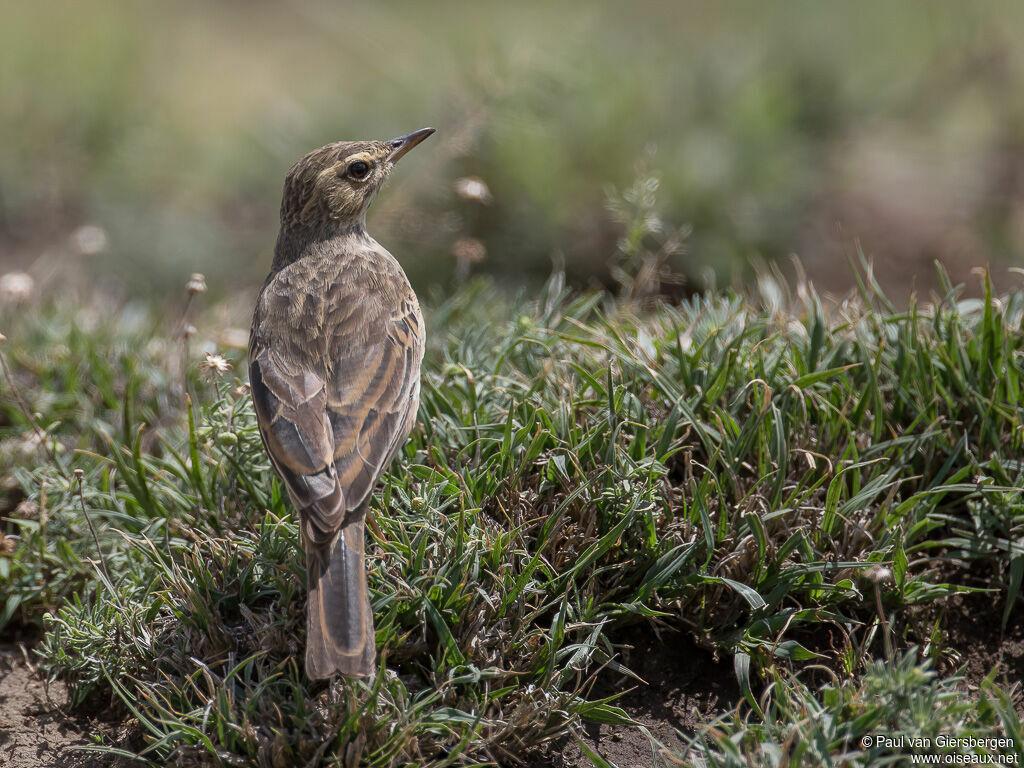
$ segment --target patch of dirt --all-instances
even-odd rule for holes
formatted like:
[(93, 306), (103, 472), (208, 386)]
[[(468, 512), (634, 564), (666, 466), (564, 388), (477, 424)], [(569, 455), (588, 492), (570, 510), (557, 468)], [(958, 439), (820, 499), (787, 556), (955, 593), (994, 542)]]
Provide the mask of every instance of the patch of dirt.
[(133, 763), (109, 755), (80, 751), (75, 747), (91, 744), (90, 733), (95, 730), (95, 723), (66, 715), (67, 691), (61, 683), (47, 684), (31, 664), (30, 652), (23, 643), (2, 643), (0, 647), (0, 766), (7, 768), (130, 768)]
[[(670, 751), (679, 754), (685, 749), (685, 739), (694, 735), (701, 723), (735, 707), (741, 697), (731, 663), (724, 661), (716, 662), (708, 651), (697, 647), (684, 633), (672, 631), (655, 632), (651, 627), (629, 628), (611, 638), (620, 652), (619, 661), (641, 677), (644, 682), (606, 671), (601, 673), (588, 699), (601, 699), (632, 688), (613, 703), (645, 727), (653, 738)], [(660, 756), (661, 748), (638, 729), (612, 725), (587, 724), (582, 740), (605, 759), (622, 768), (649, 768), (653, 766), (678, 764)], [(592, 763), (572, 740), (558, 742), (537, 766), (541, 768), (591, 768)]]
[(1024, 678), (1024, 610), (1012, 610), (1005, 631), (1001, 625), (1005, 604), (1005, 594), (969, 593), (954, 596), (950, 599), (940, 620), (940, 625), (946, 634), (945, 644), (956, 653), (949, 661), (954, 668), (964, 667), (967, 685), (972, 691), (977, 690), (982, 680), (998, 665), (996, 682), (1008, 689), (1016, 684), (1016, 710), (1024, 715), (1024, 698), (1019, 684)]

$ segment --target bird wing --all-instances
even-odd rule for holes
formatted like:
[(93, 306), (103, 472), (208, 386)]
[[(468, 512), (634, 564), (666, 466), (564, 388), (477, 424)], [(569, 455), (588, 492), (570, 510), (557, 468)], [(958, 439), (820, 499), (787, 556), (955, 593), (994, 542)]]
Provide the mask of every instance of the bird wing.
[(250, 383), (261, 436), (273, 465), (283, 480), (295, 506), (305, 518), (331, 522), (336, 527), (340, 525), (347, 509), (333, 464), (333, 440), (326, 408), (326, 387), (323, 378), (310, 371), (300, 369), (265, 348), (257, 350), (250, 363)]
[(326, 389), (327, 415), (330, 422), (334, 445), (334, 465), (340, 485), (352, 509), (363, 503), (411, 430), (418, 406), (422, 352), (422, 322), (415, 298), (410, 292), (380, 326), (383, 332), (366, 339), (362, 313), (352, 313), (348, 319), (334, 326), (331, 349), (335, 372)]
[(393, 312), (382, 311), (378, 303), (371, 312), (354, 294), (348, 302), (344, 296), (334, 303), (340, 310), (327, 317), (329, 365), (311, 366), (308, 359), (295, 361), (264, 341), (264, 334), (254, 334), (250, 351), (250, 380), (259, 427), (268, 453), (303, 518), (305, 535), (314, 543), (328, 543), (346, 520), (346, 515), (361, 506), (411, 429), (418, 405), (420, 364), (422, 357), (422, 320), (412, 291)]

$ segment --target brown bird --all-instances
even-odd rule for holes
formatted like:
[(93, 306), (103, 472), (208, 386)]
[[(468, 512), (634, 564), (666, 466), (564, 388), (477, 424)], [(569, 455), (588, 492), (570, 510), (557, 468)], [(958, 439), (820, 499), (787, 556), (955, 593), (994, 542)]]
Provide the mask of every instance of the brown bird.
[(400, 158), (435, 131), (427, 127), (390, 141), (336, 142), (305, 155), (288, 171), (283, 192), (280, 229), (271, 270), (257, 300), (249, 342), (249, 373), (256, 415), (264, 445), (300, 516), (308, 584), (306, 670), (310, 678), (328, 678), (336, 671), (349, 676), (373, 676), (375, 665), (373, 618), (367, 590), (364, 560), (364, 520), (375, 484), (407, 438), (417, 413), (424, 342), (424, 325), (418, 301), (399, 262), (366, 232), (365, 219), (368, 207)]

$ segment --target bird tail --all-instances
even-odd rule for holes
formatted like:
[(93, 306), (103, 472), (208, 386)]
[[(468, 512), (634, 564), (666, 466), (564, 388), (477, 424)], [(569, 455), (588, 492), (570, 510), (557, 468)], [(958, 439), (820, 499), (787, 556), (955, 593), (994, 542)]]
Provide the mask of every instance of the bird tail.
[(372, 613), (367, 589), (364, 559), (364, 522), (360, 518), (341, 528), (328, 547), (307, 546), (307, 579), (308, 591), (307, 614), (306, 671), (309, 678), (320, 679), (331, 677), (336, 671), (348, 677), (369, 677), (375, 674), (375, 639)]

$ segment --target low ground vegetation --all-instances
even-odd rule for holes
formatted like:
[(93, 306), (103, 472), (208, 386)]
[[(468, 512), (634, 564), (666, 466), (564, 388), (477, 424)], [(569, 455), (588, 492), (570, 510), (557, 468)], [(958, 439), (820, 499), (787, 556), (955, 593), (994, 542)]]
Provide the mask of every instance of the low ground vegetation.
[[(0, 450), (7, 486), (0, 552), (0, 633), (36, 631), (38, 665), (67, 684), (75, 707), (107, 711), (118, 726), (98, 729), (95, 749), (177, 766), (559, 765), (569, 747), (598, 767), (611, 764), (584, 728), (598, 722), (648, 741), (651, 765), (901, 765), (910, 750), (874, 737), (930, 738), (933, 749), (965, 755), (1024, 751), (1018, 672), (1004, 664), (971, 676), (965, 664), (973, 645), (990, 645), (1016, 631), (1024, 566), (1022, 376), (1024, 293), (961, 302), (952, 285), (930, 305), (893, 309), (864, 271), (859, 296), (825, 309), (809, 284), (793, 289), (767, 274), (752, 295), (710, 294), (674, 302), (569, 291), (556, 274), (538, 296), (510, 298), (485, 281), (426, 303), (430, 336), (418, 426), (375, 497), (368, 555), (381, 671), (370, 682), (310, 682), (302, 672), (304, 573), (293, 513), (259, 443), (240, 350), (221, 349), (232, 370), (192, 354), (183, 377), (175, 364), (186, 352), (173, 324), (141, 311), (103, 320), (92, 308), (55, 302), (3, 316), (5, 379), (0, 408)], [(637, 630), (664, 633), (666, 656), (702, 649), (728, 664), (738, 693), (668, 745), (635, 717), (619, 697), (643, 681), (623, 639)], [(994, 605), (968, 634), (951, 628), (950, 605), (982, 605)], [(952, 747), (935, 746), (938, 735), (974, 738)], [(1015, 739), (1012, 748), (976, 740)], [(205, 334), (212, 315), (192, 320)]]

